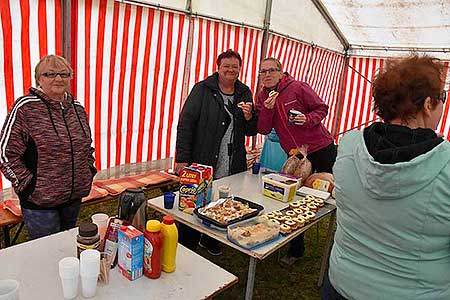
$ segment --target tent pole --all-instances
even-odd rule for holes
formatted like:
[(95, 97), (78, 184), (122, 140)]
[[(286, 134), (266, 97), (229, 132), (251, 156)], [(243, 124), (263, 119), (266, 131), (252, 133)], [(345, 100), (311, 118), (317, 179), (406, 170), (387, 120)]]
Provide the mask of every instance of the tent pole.
[(180, 114), (189, 92), (188, 89), (189, 87), (190, 71), (192, 59), (193, 37), (194, 30), (193, 29), (193, 25), (194, 19), (192, 13), (192, 0), (186, 0), (186, 9), (189, 20), (188, 38), (187, 45), (187, 54), (183, 80), (183, 85), (181, 97)]
[(264, 19), (263, 30), (263, 36), (261, 48), (261, 55), (264, 59), (265, 58), (267, 54), (268, 41), (269, 33), (269, 29), (271, 16), (272, 4), (272, 0), (266, 0), (266, 6)]
[[(264, 58), (267, 56), (267, 52), (269, 36), (269, 31), (271, 15), (272, 5), (272, 0), (266, 0), (266, 4), (264, 20), (263, 29), (263, 36), (261, 44), (261, 57)], [(254, 95), (255, 100), (257, 95), (261, 89), (261, 84), (259, 74), (258, 76), (256, 92), (256, 95)], [(252, 149), (256, 149), (256, 143), (257, 137), (256, 135), (252, 137)], [(256, 100), (255, 103), (256, 105)]]
[(324, 18), (343, 46), (344, 49), (348, 49), (350, 45), (349, 44), (348, 40), (347, 40), (326, 8), (323, 4), (321, 0), (311, 0), (316, 7)]
[(344, 85), (346, 78), (349, 65), (349, 57), (347, 51), (345, 51), (344, 58), (344, 62), (341, 73), (342, 75), (339, 85), (338, 99), (337, 106), (335, 113), (335, 117), (333, 126), (333, 130), (332, 134), (334, 138), (339, 129), (337, 128), (340, 123), (341, 115), (343, 106), (344, 96)]
[(71, 28), (71, 5), (70, 0), (61, 0), (62, 2), (61, 11), (62, 9), (62, 23), (63, 29), (61, 33), (62, 47), (62, 56), (65, 57), (69, 64), (71, 63), (71, 38), (70, 40), (71, 34), (70, 36)]

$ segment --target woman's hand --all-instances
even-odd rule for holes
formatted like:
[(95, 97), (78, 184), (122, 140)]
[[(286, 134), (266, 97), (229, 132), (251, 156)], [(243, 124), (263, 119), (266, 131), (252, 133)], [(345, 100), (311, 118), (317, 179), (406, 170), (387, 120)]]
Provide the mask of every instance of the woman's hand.
[(291, 122), (292, 122), (296, 125), (300, 125), (299, 126), (303, 125), (306, 121), (306, 116), (303, 114), (299, 114), (293, 118), (290, 118)]
[(248, 121), (252, 118), (253, 114), (252, 113), (252, 108), (253, 106), (251, 102), (239, 102), (237, 106), (241, 109), (242, 109), (244, 115), (244, 119), (245, 117), (246, 121)]
[(268, 97), (263, 103), (266, 108), (267, 109), (271, 110), (275, 106), (277, 95), (278, 97), (279, 93), (274, 93), (273, 95)]

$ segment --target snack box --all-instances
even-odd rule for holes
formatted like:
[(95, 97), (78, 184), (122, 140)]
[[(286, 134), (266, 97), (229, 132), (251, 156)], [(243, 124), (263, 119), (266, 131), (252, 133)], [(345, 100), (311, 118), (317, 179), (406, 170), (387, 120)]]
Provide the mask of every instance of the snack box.
[(144, 236), (142, 232), (133, 227), (134, 226), (128, 225), (130, 226), (121, 226), (118, 232), (118, 266), (121, 273), (127, 278), (132, 281), (142, 276), (143, 274), (143, 260), (144, 240)]
[(264, 217), (259, 216), (254, 218), (236, 223), (232, 225), (228, 226), (227, 235), (228, 239), (235, 244), (245, 249), (250, 250), (257, 248), (272, 242), (279, 238), (280, 225), (275, 223)]
[(191, 214), (196, 207), (204, 206), (211, 202), (212, 195), (213, 167), (194, 163), (191, 166), (183, 168), (180, 173), (180, 191), (179, 209), (183, 211)]
[(273, 173), (262, 176), (262, 191), (263, 195), (267, 196), (280, 201), (284, 202), (288, 202), (293, 200), (300, 181), (296, 178), (288, 175), (276, 173)]

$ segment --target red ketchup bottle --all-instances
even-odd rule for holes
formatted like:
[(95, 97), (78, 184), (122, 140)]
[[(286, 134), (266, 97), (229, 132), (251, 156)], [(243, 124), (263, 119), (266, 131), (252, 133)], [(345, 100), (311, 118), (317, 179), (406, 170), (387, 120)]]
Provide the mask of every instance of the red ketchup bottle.
[(144, 235), (144, 259), (143, 263), (144, 275), (152, 279), (156, 279), (160, 277), (161, 273), (161, 253), (163, 242), (161, 231), (161, 223), (156, 220), (149, 220), (146, 224), (146, 229)]

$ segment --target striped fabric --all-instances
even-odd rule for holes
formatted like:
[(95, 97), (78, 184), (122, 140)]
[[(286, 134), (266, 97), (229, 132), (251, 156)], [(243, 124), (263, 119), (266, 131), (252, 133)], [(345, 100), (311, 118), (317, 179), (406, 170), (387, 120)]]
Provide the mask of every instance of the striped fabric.
[(306, 82), (310, 84), (313, 89), (323, 100), (323, 101), (329, 105), (329, 111), (327, 116), (323, 121), (323, 123), (328, 130), (332, 133), (334, 130), (334, 124), (337, 105), (339, 94), (339, 87), (341, 80), (344, 60), (344, 56), (333, 52), (318, 48), (314, 48), (309, 73)]
[[(0, 127), (6, 118), (7, 113), (11, 107), (15, 99), (25, 94), (30, 86), (34, 85), (34, 68), (40, 58), (48, 54), (55, 53), (61, 55), (62, 51), (62, 45), (61, 0), (2, 0), (0, 3), (0, 21), (1, 23), (0, 32)], [(10, 186), (10, 182), (5, 179), (2, 174), (0, 177), (0, 189)]]
[[(372, 110), (372, 93), (370, 81), (372, 81), (377, 70), (382, 67), (385, 60), (377, 58), (362, 58), (354, 57), (349, 59), (349, 65), (344, 83), (342, 110), (338, 117), (337, 134), (341, 133), (354, 127), (361, 128), (366, 127), (366, 125), (358, 126), (359, 125), (376, 119), (376, 115)], [(336, 142), (337, 142), (340, 136), (336, 136)], [(366, 77), (369, 81), (363, 78)]]
[[(377, 71), (382, 68), (385, 62), (384, 58), (353, 57), (349, 59), (349, 66), (345, 80), (342, 110), (338, 118), (339, 121), (337, 133), (342, 133), (350, 129), (355, 127), (359, 129), (366, 127), (371, 123), (363, 124), (378, 119), (373, 111), (371, 83), (364, 78), (372, 81)], [(448, 121), (449, 113), (449, 103), (448, 100), (445, 104), (442, 118), (437, 130), (450, 140), (450, 122)], [(449, 80), (450, 76), (450, 71), (449, 66), (450, 62), (446, 61), (444, 64), (445, 84), (444, 89), (447, 90), (447, 100), (450, 95), (448, 91), (450, 88)], [(336, 142), (337, 142), (340, 136), (336, 136)], [(357, 125), (365, 124), (361, 126)]]
[(450, 61), (445, 61), (444, 64), (444, 81), (445, 83), (444, 88), (447, 92), (447, 100), (445, 103), (443, 113), (440, 124), (438, 126), (437, 130), (442, 134), (450, 141), (450, 121), (448, 120), (449, 116), (450, 104)]
[(266, 57), (275, 57), (282, 63), (284, 71), (286, 71), (297, 80), (306, 82), (308, 76), (309, 64), (312, 54), (312, 46), (305, 44), (282, 37), (278, 35), (270, 34), (268, 41), (268, 49)]
[(269, 37), (267, 57), (275, 57), (282, 63), (283, 69), (293, 76), (296, 80), (307, 82), (316, 92), (330, 107), (329, 113), (323, 122), (331, 133), (333, 130), (334, 120), (338, 97), (339, 87), (344, 59), (342, 55), (308, 45), (277, 35), (271, 34)]
[[(94, 142), (97, 168), (102, 169), (126, 163), (160, 159), (174, 156), (177, 122), (183, 99), (195, 83), (205, 78), (216, 70), (215, 60), (220, 53), (230, 48), (239, 52), (243, 59), (240, 79), (256, 93), (263, 32), (259, 30), (195, 17), (190, 25), (188, 17), (182, 14), (122, 3), (112, 0), (71, 0), (71, 61), (75, 73), (72, 83), (72, 91), (88, 111)], [(359, 73), (370, 79), (383, 64), (384, 59), (352, 57), (344, 81), (341, 113), (337, 112), (337, 103), (344, 56), (274, 34), (269, 34), (267, 56), (277, 57), (294, 78), (309, 83), (330, 107), (330, 112), (324, 123), (329, 130), (339, 133), (375, 118), (371, 104), (371, 86)], [(52, 53), (62, 54), (62, 9), (60, 0), (0, 0), (0, 124), (4, 122), (7, 112), (16, 98), (23, 95), (28, 88), (34, 84), (34, 67), (42, 56)], [(450, 132), (449, 109), (449, 100), (445, 106), (442, 120), (438, 130), (448, 137)], [(193, 32), (192, 57), (188, 60), (188, 33)], [(449, 62), (446, 62), (446, 89), (449, 89)], [(10, 183), (0, 176), (0, 188), (10, 187)], [(185, 66), (190, 61), (190, 70), (185, 75)], [(256, 143), (262, 143), (262, 137), (258, 135)], [(333, 129), (336, 116), (338, 127)], [(252, 144), (251, 139), (247, 139), (247, 146)]]
[[(193, 37), (192, 56), (189, 77), (189, 92), (196, 82), (203, 80), (217, 70), (216, 60), (219, 54), (229, 49), (233, 49), (241, 55), (242, 61), (240, 80), (250, 88), (254, 96), (257, 90), (257, 76), (258, 66), (261, 59), (261, 48), (263, 32), (260, 30), (243, 27), (239, 27), (202, 18), (195, 18), (193, 28), (194, 32)], [(251, 138), (247, 138), (246, 145), (251, 145)], [(259, 144), (263, 140), (259, 138)]]
[(113, 179), (101, 180), (94, 181), (93, 185), (107, 191), (109, 195), (115, 196), (120, 194), (128, 188), (136, 188), (159, 184), (164, 182), (171, 181), (178, 181), (178, 177), (175, 176), (162, 171), (153, 171), (142, 174), (134, 175), (117, 178)]
[(187, 17), (171, 12), (121, 3), (111, 0), (81, 0), (72, 2), (72, 42), (74, 51), (72, 55), (72, 64), (75, 71), (73, 90), (79, 100), (83, 102), (90, 118), (90, 123), (93, 135), (97, 168), (102, 169), (121, 164), (166, 158), (174, 155), (176, 132), (181, 101), (189, 25)]

